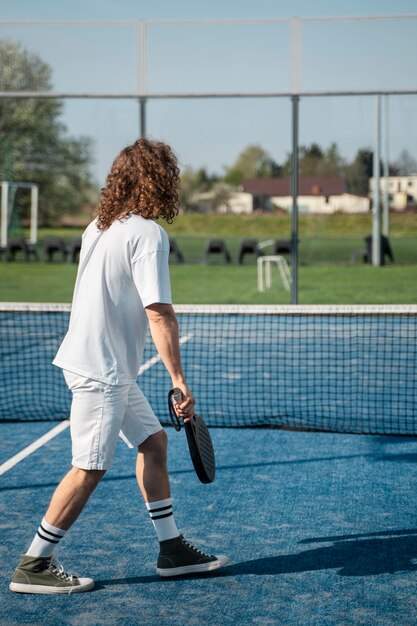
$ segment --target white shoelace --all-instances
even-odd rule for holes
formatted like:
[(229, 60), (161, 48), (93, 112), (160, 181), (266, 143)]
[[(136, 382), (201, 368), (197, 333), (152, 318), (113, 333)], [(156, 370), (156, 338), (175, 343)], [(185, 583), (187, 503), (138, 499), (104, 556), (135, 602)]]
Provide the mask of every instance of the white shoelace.
[(51, 572), (59, 578), (66, 581), (71, 582), (77, 577), (73, 574), (66, 572), (62, 564), (61, 564), (55, 559), (51, 559), (48, 568)]
[(183, 544), (194, 552), (202, 556), (206, 557), (210, 557), (212, 556), (206, 553), (205, 553), (196, 547), (191, 543), (184, 538), (183, 536), (182, 538)]

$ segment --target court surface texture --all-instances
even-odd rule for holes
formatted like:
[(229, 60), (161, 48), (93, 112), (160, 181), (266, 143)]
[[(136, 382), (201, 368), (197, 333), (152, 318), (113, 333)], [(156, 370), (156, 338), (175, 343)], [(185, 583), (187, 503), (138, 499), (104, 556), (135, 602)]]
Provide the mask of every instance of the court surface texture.
[[(16, 563), (30, 543), (56, 485), (71, 463), (69, 429), (65, 429), (0, 476), (1, 591), (0, 626), (34, 625), (111, 626), (167, 626), (240, 624), (298, 626), (415, 626), (417, 622), (417, 533), (415, 492), (417, 481), (417, 439), (412, 437), (370, 436), (263, 429), (211, 429), (217, 457), (217, 475), (213, 485), (201, 485), (195, 475), (186, 448), (185, 433), (169, 429), (169, 464), (177, 525), (187, 538), (212, 553), (228, 554), (232, 564), (214, 574), (161, 580), (155, 572), (158, 543), (134, 478), (135, 453), (120, 442), (114, 465), (95, 492), (82, 515), (59, 546), (57, 554), (67, 569), (95, 579), (97, 585), (92, 592), (70, 596), (24, 595), (10, 593), (7, 586)], [(0, 465), (52, 429), (56, 423), (0, 423)]]

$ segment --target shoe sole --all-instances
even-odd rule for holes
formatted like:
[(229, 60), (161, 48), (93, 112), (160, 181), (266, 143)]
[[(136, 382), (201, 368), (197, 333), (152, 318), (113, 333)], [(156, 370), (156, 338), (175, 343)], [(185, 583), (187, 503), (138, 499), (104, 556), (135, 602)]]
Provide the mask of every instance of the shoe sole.
[(86, 592), (94, 588), (94, 581), (91, 582), (69, 587), (56, 587), (44, 585), (32, 585), (24, 583), (18, 583), (10, 582), (9, 588), (12, 592), (31, 594), (70, 594)]
[(210, 572), (218, 569), (228, 564), (229, 562), (229, 558), (223, 555), (218, 557), (216, 561), (212, 561), (205, 563), (174, 568), (157, 568), (156, 571), (159, 576), (164, 577), (171, 577), (192, 574)]

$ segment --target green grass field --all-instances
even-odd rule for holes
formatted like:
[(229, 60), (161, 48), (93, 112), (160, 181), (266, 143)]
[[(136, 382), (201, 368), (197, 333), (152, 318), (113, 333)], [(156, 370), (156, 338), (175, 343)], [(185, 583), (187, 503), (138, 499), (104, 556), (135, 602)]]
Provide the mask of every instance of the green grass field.
[[(299, 300), (300, 304), (401, 303), (417, 303), (417, 214), (392, 214), (390, 236), (396, 264), (376, 268), (363, 264), (364, 237), (372, 231), (371, 217), (367, 215), (300, 216), (300, 241)], [(240, 242), (244, 238), (256, 238), (260, 241), (288, 238), (290, 234), (290, 217), (285, 215), (225, 216), (192, 214), (179, 216), (172, 225), (165, 226), (169, 235), (175, 239), (187, 262), (181, 266), (172, 262), (171, 271), (174, 302), (179, 303), (246, 303), (251, 304), (290, 303), (290, 295), (283, 287), (277, 273), (273, 273), (273, 284), (271, 289), (263, 293), (257, 291), (256, 265), (254, 258), (246, 257), (244, 265), (235, 265)], [(50, 263), (38, 262), (24, 263), (19, 260), (9, 263), (0, 263), (0, 301), (70, 302), (76, 273), (76, 265), (57, 262)], [(233, 259), (234, 265), (225, 265), (215, 256), (210, 257), (208, 266), (203, 263), (205, 246), (210, 238), (224, 238)], [(43, 237), (62, 236), (68, 241), (81, 235), (82, 229), (40, 229), (40, 250)], [(270, 253), (270, 247), (265, 247), (265, 253)]]
[[(239, 216), (233, 215), (184, 214), (177, 216), (171, 226), (163, 223), (170, 236), (231, 237), (282, 238), (289, 237), (291, 228), (290, 215), (276, 214), (244, 215)], [(299, 219), (300, 238), (334, 238), (355, 237), (360, 239), (372, 232), (372, 219), (370, 214), (351, 215), (335, 213), (331, 215), (310, 215), (300, 214)], [(391, 213), (390, 218), (390, 236), (397, 237), (417, 237), (417, 213)], [(78, 236), (82, 233), (82, 228), (74, 228), (63, 227), (51, 229), (39, 229), (39, 239), (49, 235), (65, 237)], [(30, 231), (25, 231), (26, 237)]]
[[(363, 266), (320, 265), (316, 266), (301, 266), (299, 272), (299, 304), (348, 304), (417, 303), (417, 267), (412, 265), (405, 266), (395, 265), (378, 268)], [(273, 274), (272, 288), (264, 293), (257, 292), (257, 277), (255, 265), (235, 266), (171, 265), (171, 276), (174, 302), (186, 304), (210, 303), (285, 304), (290, 302), (290, 294), (283, 288), (277, 273)], [(75, 265), (55, 263), (0, 263), (0, 301), (37, 302), (71, 302), (76, 272)]]

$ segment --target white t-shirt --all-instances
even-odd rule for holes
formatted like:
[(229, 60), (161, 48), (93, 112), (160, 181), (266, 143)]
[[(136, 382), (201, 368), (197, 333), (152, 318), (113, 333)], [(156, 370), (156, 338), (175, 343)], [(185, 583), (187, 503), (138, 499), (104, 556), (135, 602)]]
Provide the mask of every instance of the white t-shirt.
[(113, 385), (130, 383), (136, 380), (141, 362), (148, 322), (144, 308), (154, 303), (171, 303), (171, 292), (169, 272), (169, 239), (164, 229), (154, 222), (132, 214), (121, 221), (117, 220), (105, 231), (99, 231), (95, 221), (88, 226), (84, 233), (68, 331), (53, 362), (58, 367), (89, 378)]

